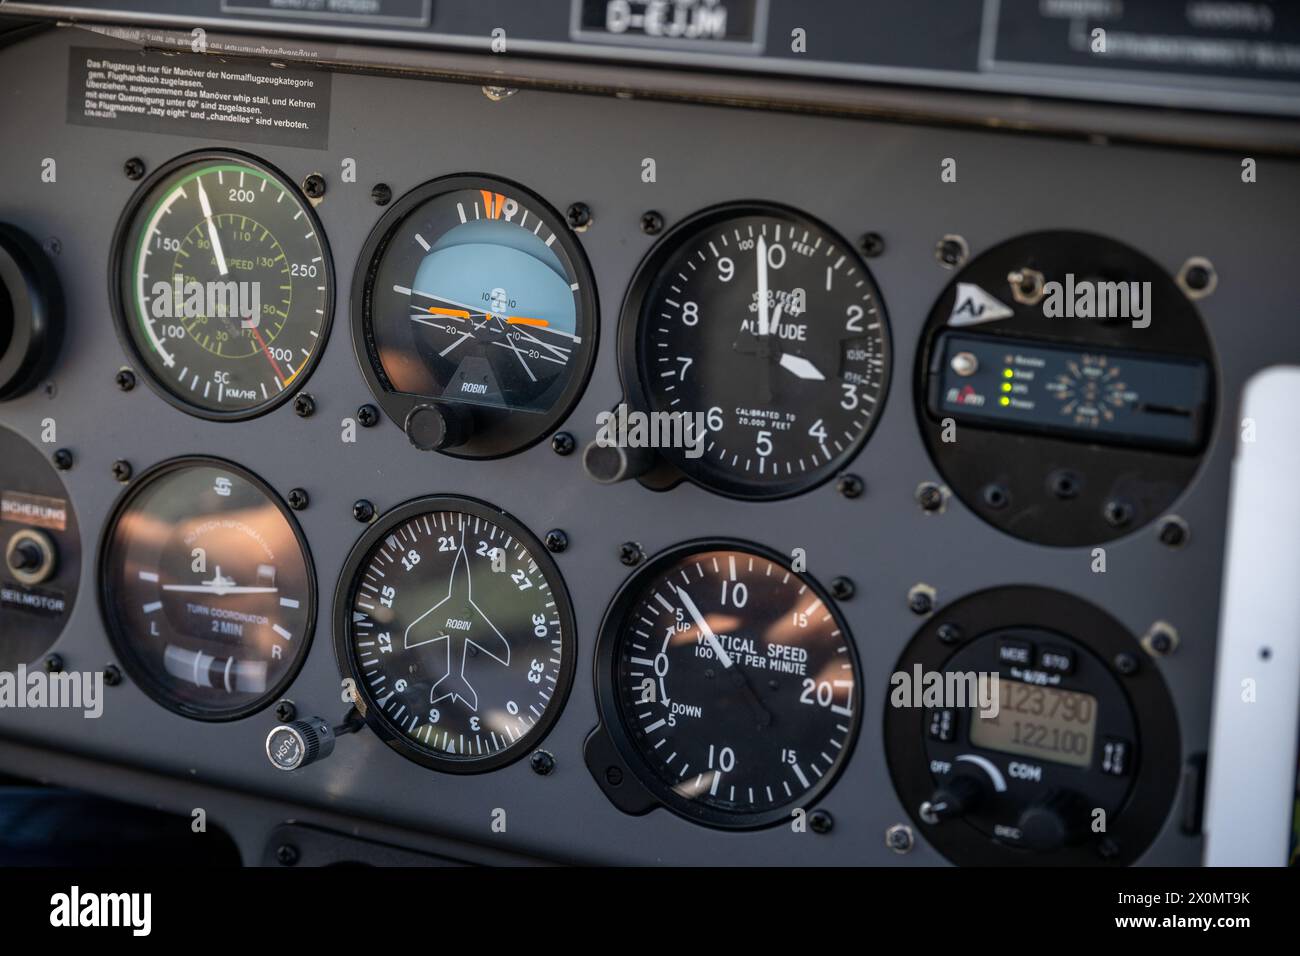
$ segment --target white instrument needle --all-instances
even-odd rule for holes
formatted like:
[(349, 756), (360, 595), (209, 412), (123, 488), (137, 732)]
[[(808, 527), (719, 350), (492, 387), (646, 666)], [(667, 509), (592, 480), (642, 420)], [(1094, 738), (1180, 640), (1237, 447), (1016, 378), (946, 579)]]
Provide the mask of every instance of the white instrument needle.
[(822, 381), (825, 377), (812, 362), (805, 358), (787, 353), (783, 353), (779, 361), (779, 365), (800, 379)]
[(757, 255), (757, 276), (758, 286), (757, 290), (758, 302), (758, 335), (765, 336), (769, 334), (768, 319), (768, 287), (767, 264), (767, 245), (764, 237), (760, 235), (756, 243)]
[(207, 194), (203, 187), (201, 180), (197, 180), (199, 201), (205, 220), (208, 234), (213, 250), (220, 275), (224, 276), (228, 274), (228, 269), (216, 226), (213, 219), (213, 214)]
[(697, 627), (705, 637), (706, 641), (718, 658), (724, 669), (732, 668), (734, 662), (727, 653), (695, 604), (685, 590), (680, 587), (676, 587), (676, 592), (685, 608)]

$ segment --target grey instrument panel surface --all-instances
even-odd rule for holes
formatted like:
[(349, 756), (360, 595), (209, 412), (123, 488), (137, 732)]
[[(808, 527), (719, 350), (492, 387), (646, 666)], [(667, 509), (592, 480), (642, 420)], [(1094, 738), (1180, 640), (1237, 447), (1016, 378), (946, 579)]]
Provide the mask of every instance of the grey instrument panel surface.
[[(1300, 357), (1294, 256), (1300, 167), (1263, 162), (1257, 184), (1240, 182), (1240, 156), (1104, 146), (1039, 138), (525, 91), (492, 103), (475, 86), (342, 74), (333, 77), (329, 150), (249, 146), (295, 181), (319, 171), (330, 185), (318, 211), (336, 267), (336, 321), (319, 365), (305, 386), (318, 403), (316, 416), (300, 420), (288, 404), (248, 423), (216, 423), (185, 416), (144, 386), (120, 393), (112, 376), (126, 361), (106, 301), (109, 239), (135, 185), (121, 174), (123, 160), (139, 155), (151, 169), (182, 152), (216, 144), (188, 138), (66, 125), (67, 47), (88, 44), (84, 34), (57, 30), (0, 54), (0, 127), (20, 131), (0, 153), (0, 218), (42, 239), (57, 237), (70, 326), (50, 397), (40, 390), (0, 407), (0, 419), (35, 443), (49, 416), (78, 461), (63, 477), (77, 510), (88, 555), (119, 492), (109, 463), (125, 457), (139, 470), (166, 458), (199, 452), (233, 459), (284, 493), (303, 486), (312, 504), (298, 515), (314, 557), (322, 600), (315, 642), (288, 693), (302, 713), (337, 719), (343, 712), (327, 612), (343, 560), (361, 532), (350, 505), (363, 496), (383, 511), (419, 494), (466, 494), (492, 501), (539, 534), (563, 527), (572, 544), (558, 559), (577, 617), (578, 669), (570, 699), (543, 746), (557, 756), (557, 771), (541, 778), (523, 762), (477, 776), (443, 776), (401, 759), (367, 731), (341, 740), (332, 758), (292, 775), (273, 770), (260, 751), (273, 714), (204, 725), (162, 710), (130, 680), (108, 690), (103, 718), (89, 721), (72, 711), (0, 710), (0, 734), (176, 776), (551, 859), (638, 863), (935, 864), (943, 860), (922, 842), (904, 857), (882, 843), (886, 827), (908, 819), (890, 784), (880, 732), (890, 672), (920, 622), (906, 607), (906, 592), (917, 581), (935, 586), (941, 604), (983, 588), (1015, 583), (1061, 588), (1106, 608), (1137, 635), (1160, 618), (1178, 627), (1182, 647), (1159, 666), (1176, 701), (1185, 757), (1206, 749), (1227, 493), (1239, 389), (1254, 370)], [(341, 421), (370, 399), (347, 336), (348, 297), (359, 248), (381, 211), (369, 199), (371, 184), (385, 181), (397, 196), (437, 175), (484, 172), (524, 183), (560, 209), (579, 199), (591, 205), (595, 223), (581, 237), (598, 285), (602, 330), (593, 380), (564, 426), (583, 443), (594, 436), (596, 415), (620, 398), (614, 349), (619, 306), (636, 265), (653, 242), (637, 228), (642, 211), (657, 208), (671, 224), (707, 205), (730, 199), (770, 199), (804, 209), (850, 238), (875, 229), (887, 239), (885, 255), (870, 262), (892, 323), (894, 374), (879, 427), (850, 469), (867, 483), (863, 497), (846, 501), (829, 485), (789, 500), (759, 505), (727, 500), (687, 485), (657, 495), (632, 482), (601, 488), (583, 477), (579, 456), (557, 457), (546, 442), (498, 462), (468, 461), (421, 453), (387, 420), (344, 444)], [(963, 234), (975, 253), (1018, 233), (1051, 228), (1093, 230), (1132, 244), (1173, 273), (1191, 255), (1207, 256), (1219, 271), (1219, 288), (1199, 306), (1217, 351), (1221, 401), (1205, 466), (1174, 508), (1193, 529), (1189, 546), (1170, 551), (1147, 528), (1107, 545), (1107, 573), (1093, 574), (1089, 549), (1044, 549), (996, 532), (954, 501), (941, 516), (923, 515), (912, 499), (917, 483), (938, 478), (915, 425), (911, 374), (922, 323), (951, 274), (937, 265), (933, 246), (946, 232)], [(593, 642), (605, 607), (628, 572), (615, 556), (620, 541), (636, 540), (650, 553), (703, 534), (746, 538), (784, 552), (805, 547), (811, 573), (824, 583), (840, 573), (857, 581), (857, 596), (840, 606), (859, 648), (865, 682), (862, 730), (844, 773), (823, 802), (837, 823), (826, 837), (779, 827), (751, 833), (715, 833), (660, 810), (636, 819), (613, 809), (582, 764), (582, 742), (597, 722), (591, 675)], [(95, 599), (95, 561), (87, 559), (77, 608), (56, 648), (70, 670), (98, 669), (112, 658)], [(1173, 813), (1144, 863), (1196, 863), (1201, 840), (1183, 836)], [(940, 160), (958, 159), (958, 183), (940, 183)], [(358, 183), (339, 181), (344, 158), (356, 160)], [(57, 183), (41, 183), (45, 157), (57, 159)], [(644, 157), (656, 159), (657, 183), (640, 181)], [(496, 808), (506, 810), (506, 832), (491, 829)]]

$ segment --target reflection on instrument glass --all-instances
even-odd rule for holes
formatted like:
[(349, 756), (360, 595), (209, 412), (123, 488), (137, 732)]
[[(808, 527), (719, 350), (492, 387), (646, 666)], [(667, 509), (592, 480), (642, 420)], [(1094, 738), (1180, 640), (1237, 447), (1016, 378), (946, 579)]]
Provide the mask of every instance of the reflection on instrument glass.
[(212, 719), (242, 716), (272, 700), (293, 675), (310, 640), (314, 623), (315, 587), (310, 560), (295, 521), (269, 488), (244, 469), (219, 460), (190, 458), (166, 463), (144, 475), (118, 506), (103, 551), (103, 611), (114, 643), (130, 674), (161, 703), (187, 716)]
[(999, 709), (996, 716), (982, 718), (978, 711), (971, 713), (970, 738), (972, 744), (1003, 752), (1052, 760), (1085, 768), (1090, 766), (1097, 720), (1097, 699), (1091, 695), (1032, 685), (1003, 678), (999, 680)]
[(535, 442), (566, 414), (590, 372), (595, 336), (595, 295), (589, 271), (575, 237), (543, 200), (512, 184), (480, 177), (453, 177), (428, 184), (403, 197), (376, 227), (363, 253), (354, 333), (366, 375), (387, 413), (404, 426), (416, 446), (474, 457), (504, 454)]
[(724, 827), (760, 826), (788, 816), (790, 806), (809, 807), (834, 780), (852, 747), (859, 720), (860, 694), (856, 656), (850, 637), (831, 602), (810, 579), (790, 570), (777, 555), (746, 545), (718, 542), (681, 546), (657, 558), (621, 591), (602, 628), (602, 658), (611, 667), (618, 718), (612, 729), (636, 756), (633, 766), (647, 788), (672, 809), (693, 820)]
[(476, 772), (498, 767), (524, 754), (542, 738), (559, 713), (571, 682), (574, 663), (574, 619), (557, 567), (534, 537), (514, 519), (481, 502), (456, 496), (412, 500), (380, 519), (357, 544), (345, 568), (335, 605), (335, 635), (338, 658), (368, 704), (364, 711), (376, 732), (402, 755), (434, 769), (455, 772)]

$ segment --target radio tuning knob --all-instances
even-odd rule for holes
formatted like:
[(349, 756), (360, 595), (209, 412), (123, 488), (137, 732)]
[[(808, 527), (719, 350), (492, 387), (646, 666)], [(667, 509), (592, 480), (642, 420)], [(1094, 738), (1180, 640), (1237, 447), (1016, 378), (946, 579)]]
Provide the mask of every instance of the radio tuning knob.
[(968, 774), (959, 774), (952, 777), (939, 786), (929, 800), (922, 803), (919, 812), (921, 818), (925, 823), (935, 824), (970, 813), (985, 799), (986, 787), (975, 777)]
[(655, 453), (650, 448), (615, 445), (603, 445), (594, 440), (584, 448), (583, 465), (586, 474), (593, 480), (602, 484), (610, 484), (639, 477), (652, 469), (656, 463)]
[(1088, 809), (1081, 797), (1072, 791), (1064, 790), (1053, 790), (1041, 799), (1032, 803), (1022, 811), (1017, 825), (1020, 830), (1023, 845), (1038, 851), (1052, 851), (1079, 840), (1085, 834)]

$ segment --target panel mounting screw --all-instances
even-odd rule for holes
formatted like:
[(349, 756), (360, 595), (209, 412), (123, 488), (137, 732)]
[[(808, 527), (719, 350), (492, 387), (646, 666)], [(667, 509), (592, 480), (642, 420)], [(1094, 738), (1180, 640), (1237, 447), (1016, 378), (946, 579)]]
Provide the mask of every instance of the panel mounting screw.
[(1188, 540), (1190, 533), (1187, 523), (1181, 518), (1177, 516), (1168, 516), (1160, 522), (1157, 533), (1159, 542), (1169, 547), (1176, 548), (1182, 547)]
[(1187, 296), (1192, 299), (1199, 299), (1209, 296), (1217, 286), (1218, 278), (1213, 264), (1205, 257), (1192, 257), (1185, 262), (1178, 273), (1177, 282)]
[(385, 206), (391, 201), (392, 195), (392, 190), (386, 183), (378, 183), (371, 189), (371, 199), (376, 205)]
[(861, 252), (866, 258), (874, 258), (879, 256), (885, 251), (885, 242), (883, 237), (876, 231), (866, 233), (860, 237), (858, 245)]
[(295, 412), (299, 417), (306, 418), (311, 416), (315, 411), (316, 406), (313, 396), (307, 393), (301, 393), (295, 398), (293, 407)]
[(545, 750), (537, 750), (531, 756), (530, 761), (530, 765), (535, 772), (542, 776), (548, 776), (555, 768), (556, 762), (553, 754)]
[(1128, 503), (1118, 499), (1110, 499), (1103, 505), (1103, 516), (1107, 523), (1113, 527), (1123, 527), (1131, 521), (1133, 509)]
[(831, 580), (830, 585), (830, 589), (832, 596), (841, 601), (845, 601), (851, 599), (855, 593), (855, 586), (849, 578), (842, 576), (838, 576)]
[(142, 179), (145, 174), (146, 168), (143, 160), (137, 157), (132, 157), (124, 162), (123, 167), (124, 174), (129, 180), (136, 181)]
[(625, 565), (631, 567), (635, 566), (643, 560), (644, 554), (640, 546), (634, 542), (625, 542), (619, 546), (619, 559)]
[(43, 663), (44, 669), (50, 673), (61, 673), (64, 669), (65, 663), (63, 657), (57, 653), (51, 653), (44, 658)]
[(982, 492), (982, 497), (985, 504), (990, 508), (997, 510), (1004, 508), (1008, 504), (1009, 498), (1009, 494), (1003, 486), (994, 483), (985, 486)]
[(1052, 473), (1049, 477), (1049, 484), (1054, 495), (1061, 500), (1069, 500), (1075, 498), (1079, 493), (1081, 482), (1077, 474), (1068, 470), (1059, 470)]
[(573, 435), (568, 432), (563, 431), (555, 434), (552, 438), (551, 445), (554, 452), (561, 456), (566, 456), (572, 453), (576, 447), (576, 442)]
[(118, 460), (112, 463), (111, 472), (114, 478), (121, 483), (126, 483), (131, 479), (133, 472), (132, 466), (126, 460)]
[(65, 448), (60, 448), (55, 451), (52, 456), (53, 463), (58, 470), (64, 471), (68, 470), (72, 467), (74, 460), (72, 452)]
[(660, 212), (653, 210), (648, 210), (641, 215), (640, 222), (640, 227), (642, 232), (647, 235), (653, 236), (658, 234), (664, 229), (664, 218)]
[(552, 529), (547, 531), (544, 537), (544, 544), (548, 551), (555, 553), (560, 553), (566, 550), (569, 544), (567, 533), (560, 529)]
[(364, 404), (357, 409), (356, 418), (358, 424), (365, 428), (370, 428), (377, 424), (379, 419), (377, 410), (374, 405)]
[(311, 173), (303, 181), (302, 188), (304, 193), (309, 199), (316, 200), (322, 198), (326, 191), (326, 181), (319, 173)]
[(1179, 636), (1176, 628), (1164, 621), (1156, 621), (1142, 638), (1141, 643), (1144, 649), (1150, 654), (1157, 657), (1166, 656), (1174, 652), (1179, 644)]
[(906, 854), (913, 848), (914, 840), (911, 828), (903, 824), (895, 824), (886, 829), (885, 840), (886, 846), (898, 854)]
[(623, 780), (623, 771), (618, 766), (610, 766), (606, 768), (604, 776), (607, 783), (612, 786), (620, 786)]
[(297, 848), (291, 844), (282, 844), (276, 848), (276, 859), (281, 865), (288, 866), (293, 866), (300, 860), (300, 854)]
[(923, 615), (931, 613), (934, 608), (936, 592), (934, 588), (925, 584), (918, 583), (909, 590), (907, 598), (908, 607), (914, 614)]
[(118, 686), (122, 681), (122, 673), (119, 667), (114, 664), (107, 664), (103, 670), (103, 679), (105, 684), (109, 686)]
[(368, 523), (373, 519), (375, 512), (374, 506), (369, 500), (363, 499), (356, 500), (352, 507), (352, 515), (357, 522)]
[(589, 206), (582, 202), (575, 202), (568, 207), (566, 214), (566, 220), (569, 226), (576, 231), (582, 231), (589, 227), (592, 221), (592, 215)]
[(962, 639), (963, 635), (962, 629), (958, 625), (951, 623), (944, 623), (937, 628), (936, 633), (936, 637), (941, 643), (948, 644), (956, 644)]
[(823, 834), (829, 833), (833, 829), (834, 823), (832, 815), (827, 811), (823, 809), (816, 809), (807, 815), (809, 827), (814, 833)]
[(924, 482), (917, 487), (915, 495), (917, 501), (923, 511), (930, 512), (940, 511), (944, 503), (944, 496), (940, 486), (932, 482)]
[(1133, 655), (1122, 651), (1113, 658), (1113, 665), (1118, 672), (1124, 675), (1130, 675), (1136, 672), (1138, 668), (1138, 661)]
[(277, 720), (286, 723), (294, 720), (296, 716), (296, 706), (291, 700), (285, 699), (278, 702), (275, 709), (275, 713)]
[(854, 499), (860, 496), (864, 489), (864, 482), (859, 476), (852, 474), (844, 474), (839, 476), (836, 483), (836, 489), (840, 495), (848, 499)]
[(936, 259), (944, 268), (955, 269), (964, 263), (969, 254), (969, 247), (964, 239), (958, 235), (949, 234), (944, 236), (937, 244), (935, 250)]
[(122, 368), (117, 371), (115, 375), (115, 383), (121, 391), (126, 392), (133, 390), (136, 384), (136, 377), (132, 370), (126, 368)]
[(286, 497), (288, 503), (291, 509), (298, 511), (304, 510), (309, 505), (309, 495), (303, 488), (294, 488), (289, 491)]

